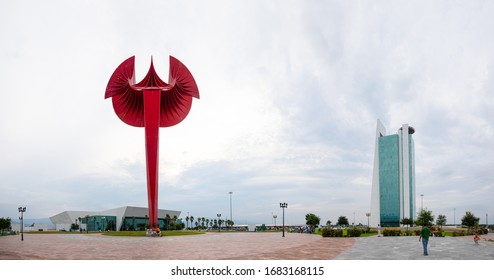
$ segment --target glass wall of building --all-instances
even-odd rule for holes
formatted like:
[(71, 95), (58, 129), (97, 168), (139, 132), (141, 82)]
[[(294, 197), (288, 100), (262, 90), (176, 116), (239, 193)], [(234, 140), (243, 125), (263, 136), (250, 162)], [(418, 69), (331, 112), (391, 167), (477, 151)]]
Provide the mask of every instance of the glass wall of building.
[(396, 227), (400, 225), (400, 212), (399, 167), (399, 154), (398, 135), (390, 135), (390, 136), (379, 137), (379, 173), (380, 195), (380, 216), (381, 226), (386, 227)]
[[(120, 230), (123, 231), (146, 230), (149, 226), (149, 218), (147, 217), (124, 217), (124, 219)], [(158, 227), (162, 230), (166, 229), (166, 220), (159, 217), (158, 222)]]
[(410, 210), (409, 217), (413, 219), (414, 219), (415, 215), (415, 170), (414, 149), (414, 143), (413, 139), (411, 135), (409, 135), (409, 166), (410, 166), (409, 171), (409, 175), (410, 197)]
[(82, 223), (87, 225), (86, 227), (88, 231), (108, 231), (106, 230), (115, 231), (116, 229), (116, 216), (100, 216), (94, 215), (96, 216), (87, 216), (82, 218)]

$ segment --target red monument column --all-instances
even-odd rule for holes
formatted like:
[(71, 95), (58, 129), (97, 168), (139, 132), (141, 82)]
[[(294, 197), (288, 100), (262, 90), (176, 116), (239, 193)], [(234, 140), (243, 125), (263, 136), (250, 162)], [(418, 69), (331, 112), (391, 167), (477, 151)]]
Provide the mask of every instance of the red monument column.
[(189, 113), (192, 103), (192, 97), (199, 98), (199, 92), (193, 76), (185, 66), (178, 60), (170, 55), (170, 67), (168, 84), (161, 80), (155, 71), (153, 61), (147, 74), (140, 83), (135, 84), (135, 57), (131, 57), (118, 66), (111, 77), (106, 88), (105, 98), (112, 98), (113, 106), (116, 114), (126, 124), (137, 127), (145, 127), (145, 142), (148, 200), (150, 227), (158, 226), (158, 185), (159, 163), (159, 128), (172, 126), (181, 122)]

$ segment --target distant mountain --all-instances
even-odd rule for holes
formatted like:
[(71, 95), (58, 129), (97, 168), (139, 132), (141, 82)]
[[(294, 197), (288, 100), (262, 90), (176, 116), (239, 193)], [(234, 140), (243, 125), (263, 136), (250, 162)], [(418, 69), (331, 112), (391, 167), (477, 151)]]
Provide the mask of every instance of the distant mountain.
[[(38, 224), (47, 224), (49, 228), (54, 226), (50, 219), (48, 218), (40, 218), (38, 219), (24, 219), (24, 225), (29, 226), (31, 226), (33, 223)], [(12, 224), (20, 224), (20, 220), (16, 219), (11, 221)]]

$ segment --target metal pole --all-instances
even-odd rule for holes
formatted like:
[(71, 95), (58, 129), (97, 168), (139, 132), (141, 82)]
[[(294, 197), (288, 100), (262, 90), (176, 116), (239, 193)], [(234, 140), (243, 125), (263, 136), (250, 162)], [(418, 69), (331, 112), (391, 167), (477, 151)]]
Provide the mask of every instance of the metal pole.
[(423, 211), (423, 196), (425, 195), (421, 194), (420, 197), (421, 195), (421, 211)]
[(366, 213), (366, 215), (368, 219), (368, 230), (370, 227), (369, 218), (371, 214), (372, 213)]
[(284, 230), (285, 225), (284, 220), (284, 209), (287, 208), (287, 203), (280, 203), (280, 206), (283, 210), (283, 224), (282, 233), (282, 237), (285, 237)]
[(23, 230), (24, 226), (23, 219), (23, 210), (21, 213), (21, 241), (25, 240), (23, 238)]
[(456, 227), (456, 218), (455, 214), (456, 208), (454, 208), (454, 227)]
[(283, 228), (282, 232), (283, 230), (282, 237), (285, 237), (284, 230), (285, 223), (284, 222), (284, 207), (283, 210)]
[(24, 241), (23, 236), (24, 223), (23, 222), (23, 214), (26, 210), (26, 207), (19, 207), (18, 210), (21, 214), (20, 221), (21, 219), (21, 224), (20, 228), (21, 232), (21, 241)]
[(233, 223), (232, 208), (232, 193), (231, 191), (229, 192), (230, 196), (230, 219), (232, 222)]

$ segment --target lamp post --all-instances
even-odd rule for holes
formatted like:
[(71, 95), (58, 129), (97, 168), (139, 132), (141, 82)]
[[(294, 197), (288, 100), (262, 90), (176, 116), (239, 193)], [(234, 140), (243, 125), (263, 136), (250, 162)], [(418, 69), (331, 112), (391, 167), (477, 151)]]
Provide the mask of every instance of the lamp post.
[(19, 207), (18, 210), (21, 214), (20, 220), (21, 222), (21, 241), (25, 240), (23, 238), (23, 230), (24, 226), (23, 217), (23, 213), (26, 212), (26, 207)]
[(354, 219), (353, 220), (353, 225), (352, 223), (354, 229), (355, 227), (355, 212), (353, 212)]
[(454, 227), (456, 227), (456, 215), (455, 217), (456, 208), (454, 208)]
[(277, 215), (273, 215), (274, 221), (275, 229), (276, 231), (276, 223)]
[(287, 208), (287, 203), (280, 203), (280, 206), (283, 210), (283, 224), (282, 233), (282, 237), (285, 237), (284, 230), (285, 225), (284, 220), (285, 220), (284, 217), (284, 209)]
[(233, 226), (233, 222), (232, 209), (232, 196), (233, 192), (230, 191), (229, 193), (230, 195), (230, 219), (232, 223), (231, 223)]
[(486, 213), (486, 228), (488, 228), (488, 213)]
[(217, 214), (218, 219), (218, 223), (219, 233), (221, 229), (221, 221), (220, 223), (221, 214)]
[(368, 231), (370, 227), (369, 218), (371, 215), (371, 213), (369, 212), (367, 213), (366, 214), (366, 215), (368, 219), (368, 229), (367, 227)]

